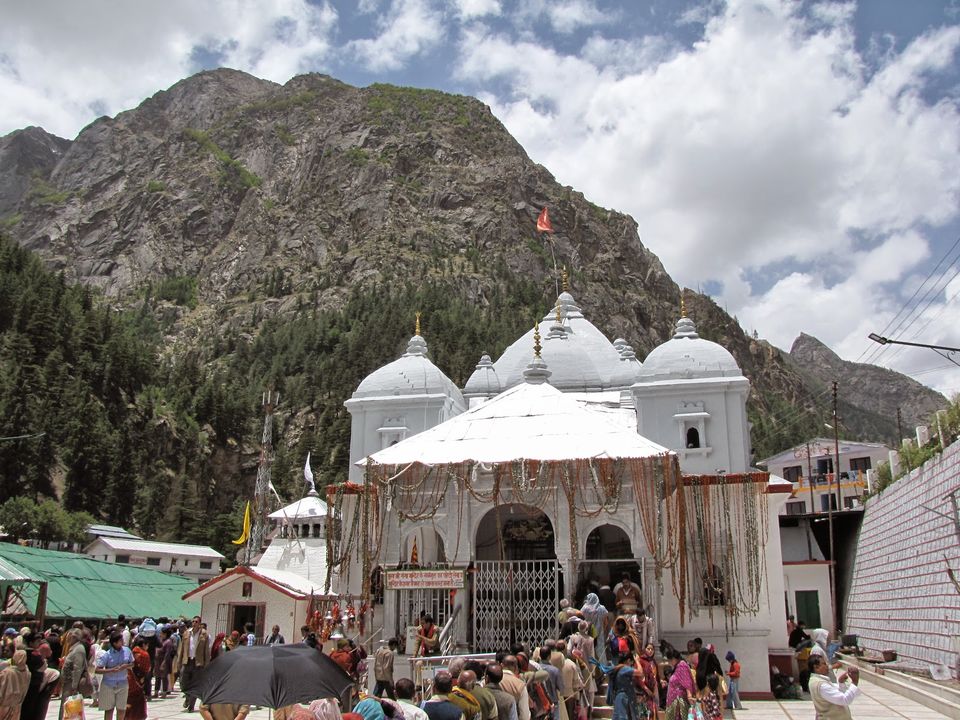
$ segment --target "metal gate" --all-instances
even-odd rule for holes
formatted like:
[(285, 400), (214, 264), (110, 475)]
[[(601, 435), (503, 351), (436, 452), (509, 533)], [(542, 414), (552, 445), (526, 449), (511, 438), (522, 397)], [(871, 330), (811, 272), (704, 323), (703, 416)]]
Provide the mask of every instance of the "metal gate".
[(513, 642), (523, 643), (528, 649), (536, 648), (546, 638), (555, 636), (557, 628), (556, 616), (559, 605), (559, 563), (555, 560), (524, 560), (520, 561), (476, 561), (473, 591), (473, 644), (476, 652), (492, 652), (508, 649)]

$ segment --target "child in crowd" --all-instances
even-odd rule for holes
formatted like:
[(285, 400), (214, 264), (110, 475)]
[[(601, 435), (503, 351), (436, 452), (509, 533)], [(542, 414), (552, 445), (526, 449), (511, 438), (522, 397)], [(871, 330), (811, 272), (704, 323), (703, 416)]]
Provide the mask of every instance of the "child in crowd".
[(723, 716), (719, 695), (719, 678), (716, 674), (712, 674), (707, 677), (707, 684), (701, 694), (700, 700), (705, 720), (722, 720)]

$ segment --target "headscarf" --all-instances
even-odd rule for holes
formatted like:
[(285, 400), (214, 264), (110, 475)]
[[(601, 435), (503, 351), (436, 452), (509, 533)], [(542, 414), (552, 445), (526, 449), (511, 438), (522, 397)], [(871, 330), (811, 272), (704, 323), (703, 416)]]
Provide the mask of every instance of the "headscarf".
[(811, 637), (816, 644), (820, 646), (823, 650), (827, 650), (827, 642), (829, 635), (828, 631), (822, 628), (818, 628), (811, 631)]
[(211, 658), (214, 658), (218, 656), (226, 636), (226, 632), (221, 632), (216, 635), (215, 639), (211, 648)]
[(317, 720), (343, 720), (339, 706), (336, 701), (330, 698), (326, 698), (313, 701), (310, 705), (309, 709)]
[(15, 651), (10, 661), (10, 665), (20, 671), (25, 671), (27, 668), (26, 664), (27, 658), (27, 654), (25, 650), (20, 649)]
[(356, 705), (353, 711), (361, 715), (366, 720), (385, 720), (385, 714), (382, 707), (378, 701), (372, 698), (367, 698)]
[(598, 595), (595, 593), (590, 593), (586, 596), (582, 610), (584, 613), (595, 612), (600, 603)]

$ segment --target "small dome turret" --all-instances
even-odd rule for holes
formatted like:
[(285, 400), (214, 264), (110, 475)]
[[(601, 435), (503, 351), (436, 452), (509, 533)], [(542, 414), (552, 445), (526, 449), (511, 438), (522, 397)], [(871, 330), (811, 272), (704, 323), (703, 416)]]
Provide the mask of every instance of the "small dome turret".
[(353, 394), (353, 398), (408, 395), (445, 394), (463, 407), (467, 406), (458, 387), (428, 358), (428, 348), (425, 340), (418, 332), (410, 339), (405, 353), (399, 358), (376, 370), (364, 379)]
[(684, 314), (677, 323), (673, 337), (650, 352), (639, 371), (638, 382), (650, 382), (677, 379), (692, 379), (718, 377), (742, 377), (742, 372), (731, 353), (719, 344), (699, 337), (694, 322)]

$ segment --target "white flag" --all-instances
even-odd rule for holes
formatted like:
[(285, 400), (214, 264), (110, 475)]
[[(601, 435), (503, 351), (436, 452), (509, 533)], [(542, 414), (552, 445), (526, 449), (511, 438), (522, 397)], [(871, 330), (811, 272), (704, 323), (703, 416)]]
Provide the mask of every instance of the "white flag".
[(315, 489), (314, 478), (310, 465), (310, 453), (309, 451), (304, 468), (304, 477), (306, 481), (311, 487), (313, 489)]

